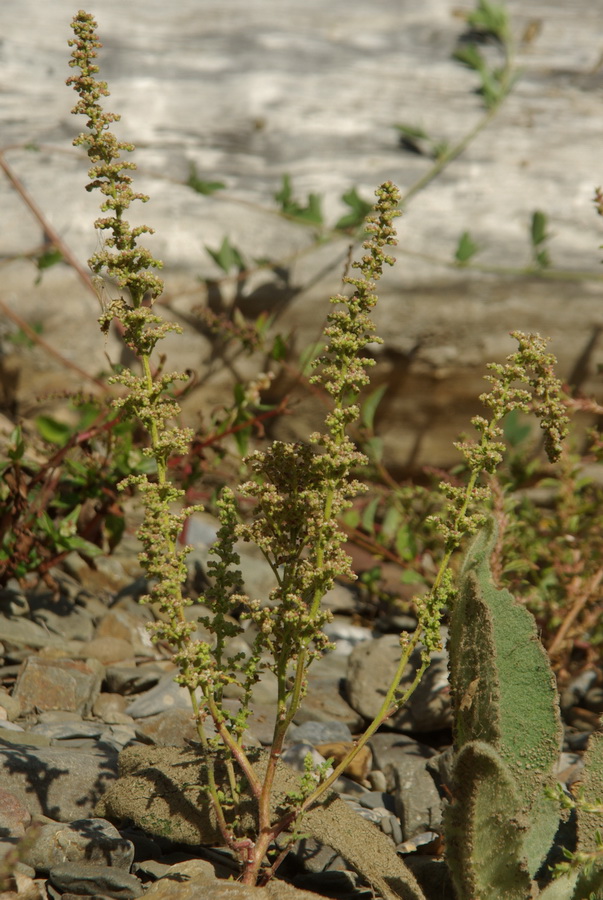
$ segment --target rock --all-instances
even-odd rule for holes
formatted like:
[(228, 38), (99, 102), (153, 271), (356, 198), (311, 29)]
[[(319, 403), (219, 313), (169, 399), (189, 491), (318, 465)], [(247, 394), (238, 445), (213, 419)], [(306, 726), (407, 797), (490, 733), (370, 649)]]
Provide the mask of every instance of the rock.
[(96, 750), (82, 751), (74, 750), (67, 753), (63, 747), (11, 747), (0, 743), (0, 787), (13, 793), (32, 815), (42, 814), (60, 822), (70, 822), (92, 812), (107, 784), (117, 777), (117, 753), (106, 746), (99, 746)]
[(420, 761), (427, 760), (437, 756), (437, 752), (432, 748), (415, 740), (407, 735), (396, 734), (389, 732), (378, 732), (372, 736), (368, 742), (373, 754), (374, 767), (385, 774), (388, 791), (392, 791), (396, 788), (392, 772), (397, 763), (403, 756)]
[(441, 900), (441, 898), (451, 898), (455, 896), (454, 889), (448, 867), (444, 858), (434, 859), (427, 856), (417, 855), (411, 855), (405, 858), (406, 863), (414, 874), (424, 893), (426, 900)]
[(149, 690), (157, 684), (164, 675), (161, 669), (153, 664), (141, 666), (119, 664), (107, 666), (105, 680), (108, 691), (127, 696), (142, 693)]
[(343, 871), (347, 869), (346, 860), (331, 847), (323, 844), (312, 838), (302, 838), (293, 845), (291, 852), (295, 857), (298, 863), (302, 865), (305, 871), (316, 874), (328, 871)]
[(135, 719), (144, 718), (158, 714), (170, 708), (177, 708), (191, 710), (191, 703), (189, 694), (187, 689), (177, 684), (174, 680), (175, 673), (169, 673), (161, 677), (154, 687), (140, 695), (128, 706), (127, 713)]
[(8, 618), (3, 615), (0, 619), (0, 633), (5, 644), (38, 649), (53, 646), (63, 647), (64, 641), (60, 636), (51, 634), (43, 627), (23, 617), (15, 618)]
[(395, 811), (401, 823), (403, 836), (403, 840), (407, 840), (417, 833), (434, 830), (442, 825), (442, 801), (433, 779), (426, 767), (426, 761), (415, 757), (402, 755), (395, 765), (390, 764), (390, 773), (386, 772), (386, 777), (394, 778), (394, 791)]
[(114, 867), (101, 865), (87, 864), (80, 862), (66, 862), (54, 866), (49, 873), (50, 883), (64, 893), (68, 892), (86, 896), (103, 895), (120, 900), (133, 900), (142, 896), (144, 892), (139, 879), (135, 876)]
[(199, 741), (199, 736), (192, 710), (189, 705), (189, 710), (177, 708), (170, 709), (156, 715), (140, 719), (136, 730), (138, 735), (143, 735), (152, 743), (159, 746), (185, 746), (191, 741)]
[(65, 720), (67, 721), (46, 722), (42, 722), (30, 728), (30, 733), (46, 735), (54, 741), (59, 740), (67, 740), (81, 738), (99, 738), (105, 729), (104, 723)]
[[(365, 784), (372, 765), (372, 754), (369, 746), (364, 746), (357, 754), (350, 764), (344, 769), (344, 774), (349, 778), (361, 784)], [(339, 741), (335, 742), (322, 743), (315, 745), (317, 750), (325, 759), (330, 758), (334, 759), (333, 767), (338, 765), (353, 748), (354, 742)]]
[(87, 663), (70, 660), (46, 660), (33, 656), (25, 660), (16, 682), (13, 697), (20, 702), (21, 711), (63, 709), (88, 714), (100, 690), (104, 670), (100, 663), (91, 659)]
[(156, 655), (156, 649), (152, 642), (150, 633), (142, 616), (118, 607), (110, 610), (102, 619), (96, 629), (95, 638), (110, 637), (125, 641), (131, 648), (130, 655), (141, 656), (152, 656)]
[(62, 614), (53, 609), (46, 607), (37, 608), (32, 615), (33, 621), (40, 624), (50, 632), (61, 637), (66, 641), (88, 641), (92, 639), (94, 628), (94, 624), (88, 612), (72, 604), (65, 604), (66, 608)]
[(395, 801), (391, 794), (387, 792), (375, 791), (373, 790), (359, 797), (358, 801), (361, 806), (367, 809), (372, 809), (383, 808), (389, 812), (395, 812)]
[(145, 900), (216, 900), (316, 900), (317, 895), (294, 887), (282, 881), (274, 880), (263, 888), (247, 887), (239, 883), (217, 880), (211, 863), (201, 860), (191, 860), (173, 865), (165, 875), (148, 888), (145, 894)]
[(19, 702), (10, 694), (5, 689), (0, 689), (0, 708), (6, 712), (6, 716), (2, 716), (3, 721), (11, 721), (19, 716), (21, 711)]
[(46, 900), (46, 892), (42, 884), (34, 880), (31, 876), (24, 874), (17, 869), (10, 877), (10, 882), (11, 886), (9, 890), (0, 893), (0, 900)]
[(111, 866), (129, 872), (134, 856), (134, 845), (129, 841), (123, 839), (115, 827), (107, 821), (98, 818), (76, 820), (70, 823), (49, 823), (41, 826), (34, 844), (23, 853), (22, 860), (39, 872), (48, 874), (52, 868), (65, 862), (85, 862), (90, 864)]
[[(377, 639), (361, 643), (353, 651), (349, 658), (348, 671), (346, 682), (346, 694), (349, 704), (368, 721), (372, 721), (382, 705), (385, 692), (389, 687), (397, 669), (400, 658), (399, 638), (395, 635), (385, 635)], [(428, 732), (450, 727), (452, 721), (448, 683), (447, 654), (443, 651), (434, 654), (431, 663), (413, 694), (402, 708), (383, 723), (383, 728), (416, 732)], [(418, 648), (413, 654), (401, 681), (401, 688), (408, 687), (412, 681), (420, 661), (420, 652)]]
[(331, 741), (352, 741), (352, 733), (346, 725), (337, 721), (315, 721), (309, 720), (298, 726), (292, 725), (287, 734), (287, 742), (304, 742), (315, 745)]
[(335, 648), (330, 652), (335, 654), (347, 656), (352, 652), (353, 648), (359, 644), (372, 639), (373, 635), (371, 629), (361, 626), (351, 624), (347, 618), (339, 616), (335, 618), (330, 622), (325, 625), (323, 630), (331, 642), (335, 643)]
[[(93, 715), (101, 719), (106, 723), (119, 723), (124, 724), (123, 717), (125, 713), (128, 703), (125, 697), (118, 693), (101, 693), (96, 699), (92, 708)], [(133, 722), (133, 717), (127, 716), (126, 718)]]
[(5, 787), (0, 787), (0, 835), (4, 838), (20, 838), (25, 834), (25, 830), (31, 820), (31, 815), (27, 807), (17, 795)]
[(310, 669), (310, 674), (307, 693), (300, 708), (294, 718), (294, 724), (301, 726), (307, 723), (318, 722), (327, 724), (338, 723), (342, 725), (348, 730), (354, 733), (362, 729), (363, 723), (363, 718), (357, 711), (352, 708), (342, 695), (340, 687), (341, 679), (332, 677), (324, 678), (317, 677)]
[(83, 644), (80, 652), (83, 657), (96, 659), (105, 666), (127, 661), (134, 661), (135, 651), (130, 641), (119, 638), (107, 636), (96, 637), (90, 641)]

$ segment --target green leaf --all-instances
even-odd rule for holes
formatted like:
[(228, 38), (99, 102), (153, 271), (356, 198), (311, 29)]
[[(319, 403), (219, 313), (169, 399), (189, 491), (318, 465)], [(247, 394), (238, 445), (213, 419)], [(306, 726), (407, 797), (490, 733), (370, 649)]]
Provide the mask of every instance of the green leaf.
[(387, 389), (387, 384), (383, 384), (370, 393), (370, 394), (362, 404), (361, 409), (361, 423), (372, 432), (374, 425), (374, 417), (378, 407)]
[(345, 526), (351, 529), (356, 529), (360, 523), (360, 514), (357, 508), (350, 508), (343, 513), (341, 519)]
[(276, 361), (280, 361), (286, 358), (288, 350), (288, 346), (283, 337), (279, 333), (275, 337), (269, 354), (270, 358)]
[(12, 461), (15, 462), (21, 460), (23, 457), (25, 449), (25, 443), (23, 439), (21, 427), (17, 426), (11, 433), (9, 440), (10, 444), (7, 450), (7, 454)]
[(455, 253), (455, 260), (460, 265), (464, 265), (479, 251), (479, 247), (473, 240), (469, 232), (468, 231), (464, 231), (459, 240)]
[(457, 49), (453, 54), (453, 58), (475, 71), (479, 72), (483, 72), (487, 69), (485, 60), (475, 44), (469, 43)]
[(405, 569), (402, 574), (399, 581), (403, 584), (424, 584), (425, 580), (423, 576), (419, 573), (411, 569)]
[(280, 206), (282, 213), (289, 217), (305, 224), (322, 225), (323, 219), (320, 196), (315, 194), (309, 194), (306, 205), (304, 206), (300, 204), (294, 199), (290, 176), (286, 174), (283, 177), (281, 190), (274, 195), (276, 201)]
[(410, 139), (425, 140), (429, 140), (429, 136), (422, 127), (412, 126), (406, 124), (398, 123), (394, 127), (406, 138)]
[(515, 409), (506, 416), (504, 420), (503, 430), (505, 442), (512, 447), (518, 447), (530, 434), (532, 429), (530, 423), (522, 422), (519, 411)]
[(398, 528), (395, 540), (395, 549), (400, 558), (405, 561), (409, 561), (415, 558), (416, 554), (416, 542), (414, 538), (414, 533), (406, 522)]
[(380, 536), (383, 541), (388, 544), (392, 542), (399, 528), (402, 518), (402, 514), (398, 508), (394, 506), (390, 506), (387, 510), (382, 525)]
[(374, 497), (365, 508), (362, 514), (361, 523), (364, 530), (370, 534), (374, 534), (375, 530), (374, 526), (376, 513), (379, 505), (380, 499), (379, 497)]
[(364, 451), (371, 461), (378, 463), (382, 460), (383, 454), (383, 439), (374, 435), (364, 442), (363, 447)]
[(68, 425), (58, 421), (48, 416), (42, 415), (35, 418), (35, 424), (40, 435), (44, 440), (61, 447), (66, 444), (74, 430)]
[(318, 358), (324, 350), (324, 342), (315, 342), (315, 343), (308, 345), (305, 350), (301, 354), (299, 360), (299, 368), (302, 375), (307, 375), (314, 360)]
[(549, 235), (547, 232), (548, 219), (547, 214), (539, 210), (533, 211), (531, 222), (531, 240), (534, 247), (536, 247), (548, 239)]
[(219, 249), (213, 250), (205, 244), (205, 249), (220, 268), (227, 274), (235, 267), (240, 271), (245, 270), (245, 264), (242, 256), (238, 249), (231, 245), (228, 237), (225, 237)]
[(225, 188), (226, 186), (223, 182), (215, 181), (206, 181), (198, 177), (196, 166), (191, 162), (189, 170), (189, 176), (186, 182), (187, 186), (191, 187), (194, 191), (203, 195), (210, 195)]
[(250, 426), (234, 432), (233, 436), (237, 445), (238, 450), (241, 456), (246, 456), (248, 452), (249, 442), (252, 430)]
[(342, 199), (350, 208), (350, 212), (341, 217), (335, 225), (335, 230), (346, 230), (355, 229), (361, 226), (372, 207), (372, 204), (364, 200), (358, 195), (355, 187), (353, 187), (342, 195)]
[(53, 248), (47, 251), (46, 251), (36, 258), (36, 262), (37, 266), (40, 271), (51, 267), (62, 261), (63, 257), (62, 253), (57, 249)]
[(466, 18), (468, 24), (475, 29), (497, 37), (503, 43), (507, 41), (509, 36), (509, 19), (507, 11), (503, 5), (491, 3), (487, 0), (479, 0), (478, 5), (476, 10), (468, 14)]

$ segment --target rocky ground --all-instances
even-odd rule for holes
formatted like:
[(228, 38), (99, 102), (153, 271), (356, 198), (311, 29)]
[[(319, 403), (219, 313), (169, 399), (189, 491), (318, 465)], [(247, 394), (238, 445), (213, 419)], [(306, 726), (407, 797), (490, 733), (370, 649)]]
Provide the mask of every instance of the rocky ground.
[[(223, 896), (220, 879), (234, 871), (228, 854), (191, 841), (175, 813), (172, 839), (154, 825), (148, 806), (130, 808), (127, 820), (120, 820), (110, 788), (117, 778), (119, 754), (125, 747), (165, 757), (197, 739), (186, 692), (174, 683), (174, 669), (166, 649), (151, 644), (146, 626), (154, 611), (136, 603), (145, 586), (135, 558), (136, 542), (128, 536), (115, 557), (100, 561), (95, 572), (73, 554), (62, 569), (53, 572), (61, 591), (54, 597), (44, 585), (24, 590), (12, 582), (0, 594), (0, 857), (21, 845), (16, 871), (18, 897), (34, 900), (71, 900), (90, 895), (101, 898), (169, 897), (174, 900), (202, 895), (213, 900)], [(412, 869), (429, 898), (451, 897), (440, 841), (441, 810), (446, 799), (451, 722), (445, 651), (436, 656), (424, 680), (408, 705), (370, 740), (369, 745), (334, 787), (353, 813), (342, 835), (332, 835), (336, 847), (367, 819), (389, 837), (391, 848)], [(370, 626), (358, 624), (358, 599), (350, 589), (339, 584), (326, 598), (335, 618), (327, 629), (336, 649), (313, 665), (308, 696), (290, 731), (285, 760), (299, 770), (308, 751), (318, 760), (341, 754), (376, 712), (397, 662), (397, 628), (413, 629), (413, 618), (383, 615)], [(308, 897), (304, 890), (358, 900), (371, 895), (345, 859), (325, 842), (309, 838), (299, 842), (281, 870), (292, 886), (267, 887), (265, 897)], [(586, 671), (566, 688), (561, 701), (567, 726), (557, 777), (568, 786), (579, 778), (582, 752), (603, 708), (603, 688), (595, 670)], [(260, 747), (269, 741), (274, 717), (275, 679), (266, 674), (257, 686), (246, 743)], [(216, 524), (206, 516), (195, 521), (191, 574), (198, 578)], [(271, 573), (242, 546), (245, 582), (258, 596)], [(189, 609), (195, 619), (204, 609), (196, 605)], [(241, 885), (237, 898), (249, 896)]]

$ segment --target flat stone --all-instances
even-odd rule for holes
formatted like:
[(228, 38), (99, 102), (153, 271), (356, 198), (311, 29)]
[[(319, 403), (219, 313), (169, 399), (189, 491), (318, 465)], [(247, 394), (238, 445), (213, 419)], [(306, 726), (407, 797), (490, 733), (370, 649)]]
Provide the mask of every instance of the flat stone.
[(80, 661), (64, 660), (46, 660), (30, 656), (24, 663), (16, 683), (13, 695), (20, 703), (21, 711), (63, 709), (88, 714), (99, 692), (104, 670), (100, 663), (92, 659), (85, 663)]
[(0, 618), (0, 632), (5, 643), (37, 649), (51, 645), (58, 646), (63, 646), (65, 642), (60, 636), (51, 634), (43, 627), (23, 617), (15, 618), (8, 618), (4, 616)]
[[(123, 716), (128, 705), (126, 698), (118, 693), (101, 693), (96, 699), (91, 712), (106, 723), (116, 723), (116, 716)], [(127, 718), (132, 720), (132, 716)]]
[(129, 666), (120, 664), (108, 666), (105, 675), (105, 681), (109, 691), (127, 696), (133, 694), (143, 693), (156, 685), (163, 676), (162, 670), (152, 665), (144, 666)]
[(133, 900), (143, 895), (144, 891), (138, 878), (120, 869), (104, 865), (90, 865), (80, 862), (66, 862), (54, 866), (50, 871), (49, 875), (50, 883), (63, 892), (68, 892), (90, 896), (101, 894), (119, 900)]
[(189, 704), (189, 709), (174, 708), (155, 715), (139, 719), (136, 731), (138, 735), (142, 735), (155, 745), (162, 746), (186, 746), (189, 741), (200, 741), (192, 709)]
[(390, 732), (378, 732), (371, 737), (368, 742), (373, 754), (374, 767), (386, 775), (387, 785), (388, 790), (394, 790), (394, 782), (392, 778), (387, 778), (386, 773), (390, 772), (390, 767), (395, 766), (403, 756), (419, 760), (428, 760), (437, 756), (437, 751), (430, 747), (417, 741), (408, 735), (397, 734)]
[[(401, 652), (398, 635), (385, 635), (375, 640), (361, 643), (353, 651), (349, 658), (346, 692), (347, 699), (351, 706), (369, 722), (376, 716), (398, 667)], [(413, 694), (401, 709), (383, 723), (383, 728), (416, 732), (429, 732), (448, 727), (452, 724), (446, 651), (432, 654), (432, 660)], [(399, 686), (403, 689), (411, 684), (420, 662), (420, 650), (416, 649), (406, 668)]]
[(33, 620), (44, 627), (50, 632), (59, 636), (66, 640), (88, 641), (92, 639), (95, 625), (87, 611), (76, 606), (72, 605), (67, 614), (60, 614), (49, 608), (42, 608), (36, 609), (32, 616)]
[(417, 833), (434, 830), (442, 825), (442, 801), (431, 775), (426, 767), (426, 760), (402, 755), (396, 764), (389, 764), (390, 772), (386, 772), (386, 777), (394, 779), (394, 791), (395, 811), (401, 823), (403, 836), (403, 840), (407, 840)]
[(340, 679), (314, 677), (310, 676), (307, 693), (299, 709), (294, 718), (294, 724), (301, 726), (309, 722), (332, 723), (339, 723), (353, 733), (360, 731), (363, 725), (363, 718), (343, 697), (340, 690)]
[(64, 747), (54, 747), (9, 746), (3, 743), (0, 746), (0, 787), (13, 793), (32, 815), (44, 815), (60, 822), (69, 822), (91, 813), (108, 783), (117, 777), (117, 752), (104, 745), (86, 752), (74, 750), (67, 753)]
[(103, 732), (105, 727), (103, 723), (99, 723), (84, 721), (75, 722), (71, 721), (59, 722), (50, 722), (40, 723), (30, 728), (30, 733), (44, 735), (54, 740), (68, 740), (76, 738), (99, 738)]
[(24, 852), (22, 859), (37, 871), (46, 874), (56, 866), (66, 862), (85, 862), (89, 864), (110, 866), (129, 872), (134, 858), (134, 847), (131, 842), (122, 838), (116, 827), (104, 819), (96, 818), (76, 820), (70, 823), (50, 823), (42, 826), (34, 844)]
[(298, 725), (292, 725), (289, 730), (287, 736), (288, 742), (298, 742), (302, 741), (310, 744), (315, 745), (329, 741), (352, 741), (352, 733), (348, 727), (343, 723), (336, 721), (328, 722), (314, 721), (310, 720)]
[(130, 641), (108, 636), (104, 636), (94, 638), (90, 641), (82, 645), (81, 653), (87, 658), (92, 658), (97, 660), (106, 666), (134, 659), (135, 652)]
[(154, 687), (140, 695), (127, 707), (127, 713), (135, 719), (148, 717), (156, 715), (170, 708), (191, 709), (190, 697), (187, 689), (177, 684), (174, 680), (174, 674), (168, 673), (160, 678), (158, 682)]
[(0, 834), (3, 838), (12, 837), (20, 838), (24, 835), (25, 829), (29, 824), (31, 820), (31, 815), (28, 809), (21, 799), (10, 790), (4, 787), (0, 787)]
[(147, 628), (143, 617), (123, 608), (112, 608), (103, 618), (97, 627), (95, 634), (95, 638), (106, 637), (117, 638), (126, 642), (130, 645), (132, 654), (139, 656), (155, 656), (156, 650), (151, 640), (151, 636)]

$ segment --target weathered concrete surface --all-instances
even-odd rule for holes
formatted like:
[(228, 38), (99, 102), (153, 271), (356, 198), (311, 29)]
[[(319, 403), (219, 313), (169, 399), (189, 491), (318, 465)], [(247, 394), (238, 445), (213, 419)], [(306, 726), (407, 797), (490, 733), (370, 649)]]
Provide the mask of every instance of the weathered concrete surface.
[[(273, 195), (287, 172), (300, 199), (312, 192), (323, 194), (326, 219), (333, 223), (344, 210), (338, 197), (353, 184), (368, 199), (378, 182), (392, 178), (404, 191), (427, 170), (428, 160), (399, 149), (393, 123), (406, 121), (454, 142), (482, 115), (474, 75), (450, 59), (464, 26), (454, 0), (428, 0), (424, 2), (323, 0), (180, 2), (171, 6), (159, 0), (98, 0), (94, 8), (104, 45), (100, 71), (111, 87), (110, 108), (123, 114), (120, 136), (137, 141), (138, 188), (150, 192), (153, 201), (142, 209), (144, 221), (158, 229), (151, 246), (165, 262), (169, 298), (184, 313), (206, 299), (198, 278), (218, 274), (203, 245), (217, 247), (226, 233), (249, 261), (258, 256), (288, 259), (295, 291), (278, 323), (281, 330), (295, 329), (298, 349), (315, 339), (325, 311), (325, 298), (337, 290), (346, 241), (337, 241), (310, 253), (313, 234), (274, 215)], [(467, 228), (485, 249), (479, 260), (488, 265), (524, 265), (528, 258), (527, 228), (534, 208), (550, 215), (553, 260), (561, 266), (598, 275), (602, 228), (592, 206), (593, 189), (603, 178), (601, 151), (603, 100), (601, 12), (598, 4), (512, 0), (509, 5), (518, 39), (529, 27), (536, 36), (518, 52), (523, 75), (499, 116), (440, 178), (412, 200), (400, 225), (399, 265), (385, 279), (376, 320), (387, 342), (378, 377), (391, 383), (382, 415), (388, 458), (398, 465), (450, 460), (449, 444), (473, 412), (485, 361), (511, 351), (510, 329), (539, 330), (550, 335), (566, 376), (603, 317), (600, 281), (547, 282), (453, 271), (424, 257), (451, 260), (460, 233)], [(69, 145), (81, 126), (69, 113), (75, 94), (66, 88), (69, 22), (78, 5), (66, 1), (3, 0), (0, 10), (0, 130), (7, 160), (51, 224), (83, 262), (97, 244), (90, 223), (97, 214), (97, 198), (85, 193), (86, 163)], [(41, 245), (42, 231), (5, 179), (0, 181), (2, 221), (0, 299), (29, 321), (42, 321), (47, 343), (94, 375), (106, 366), (105, 351), (116, 359), (120, 351), (114, 338), (104, 345), (96, 330), (97, 301), (64, 265), (50, 270), (36, 289), (32, 264), (16, 257)], [(35, 393), (65, 387), (65, 371), (38, 348), (5, 358), (5, 370), (16, 371), (23, 361), (20, 410), (33, 409)], [(206, 338), (192, 331), (170, 347), (179, 364), (200, 368), (210, 352)], [(194, 411), (223, 397), (228, 372), (217, 366), (190, 403)], [(201, 178), (226, 182), (226, 192), (203, 198), (182, 184), (193, 162)], [(281, 434), (303, 431), (306, 417), (302, 407), (284, 422)], [(601, 353), (595, 348), (588, 372), (593, 373)], [(34, 143), (42, 148), (35, 154), (22, 146)]]

